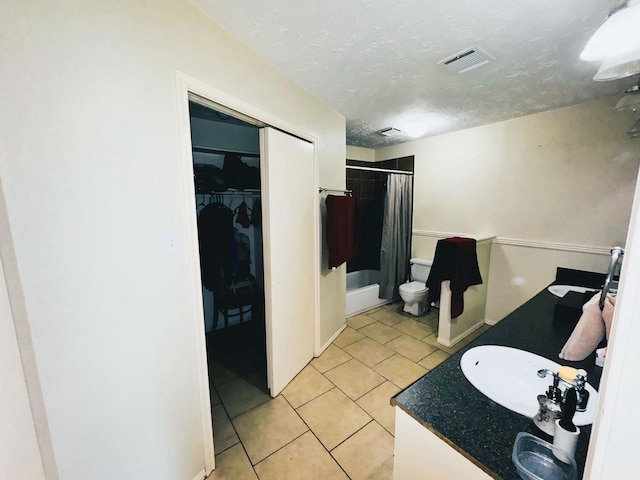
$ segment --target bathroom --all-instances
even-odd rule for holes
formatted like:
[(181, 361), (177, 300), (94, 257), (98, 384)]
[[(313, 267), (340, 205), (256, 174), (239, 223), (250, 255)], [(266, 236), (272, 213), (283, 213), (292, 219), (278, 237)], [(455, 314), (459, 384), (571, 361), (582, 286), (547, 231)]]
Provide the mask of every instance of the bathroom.
[[(368, 162), (414, 156), (414, 191), (412, 249), (411, 256), (432, 259), (437, 239), (455, 235), (491, 239), (488, 278), (483, 279), (488, 288), (485, 318), (487, 323), (494, 324), (545, 287), (554, 278), (556, 266), (606, 272), (611, 246), (624, 244), (634, 192), (638, 157), (636, 144), (624, 133), (629, 116), (611, 116), (611, 100), (602, 100), (374, 150), (347, 146), (347, 158)], [(584, 134), (576, 135), (575, 123), (579, 123)], [(602, 158), (614, 159), (603, 163)]]
[[(257, 112), (267, 112), (285, 128), (295, 124), (318, 137), (318, 184), (344, 189), (344, 158), (378, 161), (415, 155), (413, 255), (428, 258), (437, 235), (466, 234), (493, 235), (486, 320), (496, 322), (549, 283), (556, 265), (604, 271), (609, 247), (625, 240), (638, 162), (638, 145), (624, 135), (631, 120), (611, 110), (618, 98), (611, 97), (403, 145), (372, 150), (351, 147), (345, 157), (345, 118), (255, 54), (186, 1), (82, 3), (65, 1), (52, 10), (46, 2), (14, 2), (11, 15), (1, 19), (6, 37), (5, 103), (8, 113), (4, 137), (9, 153), (0, 160), (10, 235), (3, 235), (3, 262), (9, 237), (15, 245), (15, 274), (25, 287), (21, 315), (33, 338), (33, 353), (38, 362), (42, 394), (35, 412), (55, 412), (43, 432), (43, 446), (56, 455), (45, 460), (51, 472), (75, 478), (132, 478), (141, 471), (156, 479), (192, 478), (201, 470), (207, 448), (200, 431), (207, 414), (199, 412), (201, 393), (196, 373), (201, 366), (194, 351), (195, 309), (201, 308), (189, 231), (193, 199), (182, 193), (192, 179), (182, 170), (176, 94), (176, 73), (181, 71)], [(344, 269), (319, 274), (319, 343), (325, 345), (344, 322)], [(36, 66), (48, 75), (24, 75)]]

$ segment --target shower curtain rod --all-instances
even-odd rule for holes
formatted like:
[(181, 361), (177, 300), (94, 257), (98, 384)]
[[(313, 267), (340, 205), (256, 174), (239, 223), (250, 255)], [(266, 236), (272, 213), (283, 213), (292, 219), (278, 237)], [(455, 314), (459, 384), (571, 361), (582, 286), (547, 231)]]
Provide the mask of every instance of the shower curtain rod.
[(398, 170), (384, 169), (369, 167), (353, 166), (347, 165), (346, 168), (348, 169), (352, 169), (369, 171), (380, 172), (389, 173), (393, 173), (409, 175), (413, 175), (413, 172), (410, 172)]

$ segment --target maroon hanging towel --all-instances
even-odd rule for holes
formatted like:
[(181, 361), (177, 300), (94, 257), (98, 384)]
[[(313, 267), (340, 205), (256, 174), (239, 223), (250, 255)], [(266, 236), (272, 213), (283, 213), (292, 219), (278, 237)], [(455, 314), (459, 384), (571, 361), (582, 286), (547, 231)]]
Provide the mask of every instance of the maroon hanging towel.
[(451, 298), (451, 318), (457, 318), (464, 311), (464, 293), (469, 286), (483, 284), (478, 264), (475, 238), (452, 237), (438, 240), (432, 266), (426, 284), (429, 289), (429, 301), (434, 302), (440, 300), (441, 282), (445, 280), (450, 280)]
[(328, 267), (333, 268), (338, 266), (354, 257), (358, 251), (356, 241), (355, 227), (356, 203), (356, 197), (328, 195), (326, 199), (327, 216), (326, 219), (326, 236), (328, 251)]

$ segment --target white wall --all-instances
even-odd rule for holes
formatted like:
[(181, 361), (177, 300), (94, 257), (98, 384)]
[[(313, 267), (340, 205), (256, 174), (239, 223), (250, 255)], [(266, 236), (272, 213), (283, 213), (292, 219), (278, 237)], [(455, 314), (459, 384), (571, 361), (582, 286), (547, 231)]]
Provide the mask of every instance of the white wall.
[(14, 480), (40, 480), (45, 478), (33, 419), (15, 330), (5, 280), (3, 265), (0, 258), (0, 363), (2, 370), (0, 377), (0, 432), (0, 471), (3, 478)]
[[(344, 188), (345, 131), (344, 118), (245, 49), (184, 0), (121, 0), (112, 2), (3, 2), (0, 89), (3, 93), (0, 142), (3, 146), (0, 168), (11, 229), (56, 460), (60, 479), (193, 479), (203, 471), (203, 441), (197, 380), (196, 346), (190, 318), (195, 316), (184, 249), (176, 255), (168, 255), (167, 239), (172, 236), (184, 247), (187, 235), (181, 178), (176, 69), (319, 137), (319, 184), (326, 187)], [(344, 279), (330, 272), (321, 280), (321, 340), (327, 340), (344, 322)]]
[(455, 234), (494, 235), (498, 237), (492, 248), (487, 320), (498, 321), (553, 280), (556, 266), (605, 271), (608, 265), (607, 248), (624, 243), (626, 235), (640, 154), (640, 144), (625, 135), (634, 117), (611, 110), (617, 98), (601, 100), (376, 150), (376, 161), (415, 154), (414, 230)]

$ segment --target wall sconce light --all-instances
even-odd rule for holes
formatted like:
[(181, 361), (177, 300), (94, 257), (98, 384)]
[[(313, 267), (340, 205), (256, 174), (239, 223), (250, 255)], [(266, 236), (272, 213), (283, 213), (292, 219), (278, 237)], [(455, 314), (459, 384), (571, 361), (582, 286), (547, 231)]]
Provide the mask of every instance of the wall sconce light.
[(601, 61), (602, 63), (594, 78), (595, 81), (605, 81), (623, 78), (640, 73), (640, 0), (629, 0), (624, 7), (613, 12), (591, 38), (580, 56), (585, 61)]

